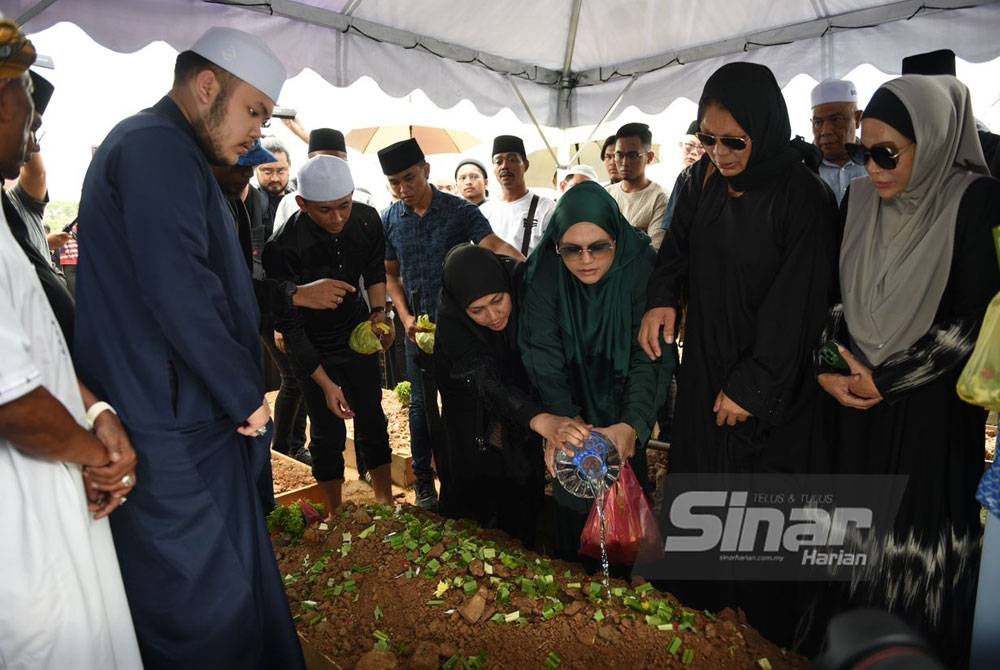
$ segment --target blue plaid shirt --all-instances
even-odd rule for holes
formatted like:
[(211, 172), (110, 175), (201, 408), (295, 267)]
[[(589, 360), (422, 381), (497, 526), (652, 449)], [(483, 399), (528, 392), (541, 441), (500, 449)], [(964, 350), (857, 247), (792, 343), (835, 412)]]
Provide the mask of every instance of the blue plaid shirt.
[(448, 251), (457, 244), (470, 241), (476, 244), (493, 232), (487, 219), (483, 216), (478, 207), (459, 197), (432, 188), (433, 192), (431, 203), (424, 216), (420, 217), (400, 200), (384, 211), (383, 220), (386, 241), (385, 261), (399, 261), (401, 268), (401, 276), (409, 309), (414, 316), (426, 313), (435, 320), (444, 259)]

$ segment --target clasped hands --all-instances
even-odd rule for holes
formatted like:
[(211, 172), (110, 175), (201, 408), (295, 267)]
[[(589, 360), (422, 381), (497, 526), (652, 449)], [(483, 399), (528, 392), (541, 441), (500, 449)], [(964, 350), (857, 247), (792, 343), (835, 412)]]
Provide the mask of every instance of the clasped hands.
[(849, 366), (850, 374), (825, 373), (818, 375), (817, 379), (822, 388), (839, 402), (843, 406), (856, 409), (866, 410), (878, 404), (883, 398), (874, 383), (871, 369), (859, 362), (850, 351), (838, 344), (838, 349), (844, 360)]
[(94, 435), (104, 445), (108, 455), (108, 462), (101, 466), (84, 466), (83, 471), (84, 488), (88, 502), (88, 509), (97, 520), (105, 517), (126, 502), (126, 497), (136, 485), (136, 477), (135, 470), (137, 463), (136, 453), (126, 432), (118, 417), (112, 411), (104, 411), (94, 420)]

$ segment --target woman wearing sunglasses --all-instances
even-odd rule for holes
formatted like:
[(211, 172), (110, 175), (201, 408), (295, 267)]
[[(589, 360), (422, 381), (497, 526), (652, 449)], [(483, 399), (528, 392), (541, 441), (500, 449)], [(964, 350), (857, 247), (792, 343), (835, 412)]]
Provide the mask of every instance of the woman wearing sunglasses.
[[(548, 412), (561, 416), (577, 417), (612, 440), (623, 462), (631, 457), (634, 472), (642, 484), (646, 479), (645, 444), (649, 438), (655, 412), (662, 403), (677, 356), (672, 350), (656, 363), (643, 355), (635, 340), (646, 301), (646, 286), (656, 257), (647, 235), (629, 225), (612, 197), (596, 182), (584, 182), (567, 191), (560, 199), (540, 244), (528, 259), (523, 293), (519, 341), (524, 365)], [(560, 559), (579, 560), (580, 537), (592, 501), (574, 497), (557, 482), (552, 483), (555, 506), (553, 552)], [(546, 462), (551, 472), (556, 440), (546, 444)]]
[[(819, 390), (812, 379), (811, 352), (823, 325), (833, 285), (835, 250), (836, 204), (830, 191), (803, 161), (815, 162), (815, 149), (792, 137), (784, 98), (771, 71), (762, 65), (743, 62), (723, 66), (708, 79), (699, 103), (700, 139), (707, 153), (692, 169), (692, 177), (679, 195), (671, 229), (659, 252), (639, 340), (649, 359), (659, 357), (665, 340), (672, 343), (678, 308), (687, 305), (683, 358), (679, 374), (670, 463), (670, 473), (806, 472), (821, 469), (827, 458), (817, 420)], [(734, 592), (728, 586), (688, 583), (685, 595), (696, 606), (716, 608), (737, 603), (746, 610), (752, 624), (776, 642), (790, 645), (798, 608), (789, 589), (782, 590), (779, 584)]]
[(517, 349), (519, 286), (525, 264), (474, 245), (464, 244), (451, 249), (444, 261), (434, 352), (435, 375), (442, 400), (442, 418), (449, 443), (443, 453), (448, 462), (437, 464), (441, 478), (440, 511), (448, 517), (473, 519), (485, 527), (499, 527), (530, 548), (534, 543), (544, 496), (544, 474), (542, 438), (581, 445), (589, 431), (582, 421), (546, 413), (527, 377)]
[(865, 163), (871, 180), (854, 179), (846, 196), (846, 220), (840, 256), (841, 305), (833, 308), (825, 339), (836, 339), (849, 370), (819, 374), (820, 385), (839, 402), (838, 472), (909, 476), (894, 529), (874, 548), (880, 560), (869, 563), (871, 581), (860, 584), (854, 600), (895, 610), (933, 639), (951, 667), (966, 667), (981, 529), (975, 491), (982, 469), (985, 411), (961, 402), (955, 391), (956, 380), (973, 348), (987, 304), (1000, 288), (1000, 276), (990, 232), (1000, 221), (1000, 183), (989, 177), (977, 135), (967, 88), (952, 76), (906, 76), (890, 81), (875, 92), (861, 119), (861, 145), (848, 145), (852, 159)]

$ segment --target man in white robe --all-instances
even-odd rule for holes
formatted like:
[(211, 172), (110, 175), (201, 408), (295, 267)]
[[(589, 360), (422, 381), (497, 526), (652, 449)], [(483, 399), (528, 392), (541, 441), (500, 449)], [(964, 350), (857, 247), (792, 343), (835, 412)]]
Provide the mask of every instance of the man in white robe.
[[(124, 495), (134, 483), (134, 454), (110, 407), (87, 394), (94, 411), (87, 413), (65, 341), (33, 268), (15, 240), (0, 208), (0, 368), (0, 561), (5, 575), (0, 585), (0, 668), (138, 668), (142, 667), (106, 514), (124, 502)], [(0, 22), (0, 168), (25, 160), (33, 112), (27, 71), (36, 53), (13, 22)], [(111, 428), (115, 444), (109, 447), (83, 426), (86, 416)], [(119, 452), (111, 464), (111, 452)]]

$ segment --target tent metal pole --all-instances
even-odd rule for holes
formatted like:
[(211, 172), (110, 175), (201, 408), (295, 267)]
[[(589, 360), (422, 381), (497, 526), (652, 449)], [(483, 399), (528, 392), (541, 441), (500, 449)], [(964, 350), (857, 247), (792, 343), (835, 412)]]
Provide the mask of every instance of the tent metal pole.
[(26, 10), (19, 16), (15, 20), (18, 26), (24, 27), (26, 23), (44, 11), (57, 1), (55, 0), (40, 0), (36, 4)]
[(571, 68), (581, 11), (582, 4), (582, 0), (574, 0), (570, 20), (562, 74), (562, 80), (568, 79), (571, 73)]
[(578, 145), (578, 150), (569, 159), (568, 164), (572, 164), (584, 150), (586, 146), (592, 139), (598, 128), (608, 119), (640, 76), (637, 74), (633, 74), (628, 83), (612, 103), (600, 120), (594, 126), (585, 140)]
[(534, 113), (520, 91), (513, 77), (509, 75), (505, 75), (518, 99), (528, 115), (533, 125), (534, 125), (554, 163), (559, 167), (559, 162), (556, 154), (545, 135)]

